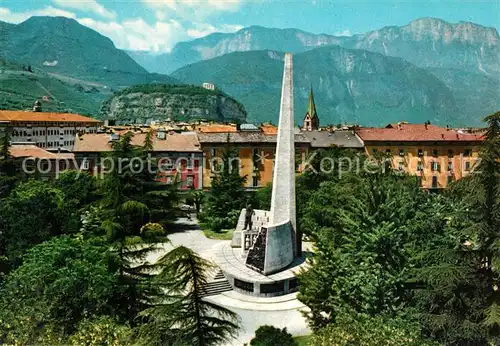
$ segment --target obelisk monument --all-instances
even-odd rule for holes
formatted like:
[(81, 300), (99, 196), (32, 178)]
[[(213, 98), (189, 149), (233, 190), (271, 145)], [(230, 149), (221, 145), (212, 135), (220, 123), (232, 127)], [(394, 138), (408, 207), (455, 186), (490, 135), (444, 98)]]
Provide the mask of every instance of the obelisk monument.
[(293, 85), (293, 65), (291, 53), (286, 53), (285, 57), (279, 120), (276, 151), (274, 163), (273, 184), (271, 203), (271, 210), (269, 214), (269, 222), (265, 227), (261, 227), (247, 255), (246, 262), (247, 266), (266, 275), (278, 272), (289, 266), (297, 255), (296, 218), (295, 185), (295, 155), (294, 132)]
[(280, 224), (290, 220), (294, 233), (296, 229), (296, 212), (295, 189), (295, 154), (294, 131), (294, 106), (293, 83), (293, 65), (292, 54), (286, 52), (285, 57), (279, 120), (277, 139), (277, 143), (274, 166), (272, 192), (270, 224)]

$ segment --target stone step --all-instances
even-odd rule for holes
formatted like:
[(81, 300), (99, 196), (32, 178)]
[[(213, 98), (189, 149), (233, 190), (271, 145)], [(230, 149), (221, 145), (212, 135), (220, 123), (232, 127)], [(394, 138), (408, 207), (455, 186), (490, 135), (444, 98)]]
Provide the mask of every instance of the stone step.
[(225, 292), (234, 290), (230, 284), (225, 277), (222, 271), (218, 270), (216, 274), (211, 281), (201, 288), (202, 294), (203, 297), (215, 295)]

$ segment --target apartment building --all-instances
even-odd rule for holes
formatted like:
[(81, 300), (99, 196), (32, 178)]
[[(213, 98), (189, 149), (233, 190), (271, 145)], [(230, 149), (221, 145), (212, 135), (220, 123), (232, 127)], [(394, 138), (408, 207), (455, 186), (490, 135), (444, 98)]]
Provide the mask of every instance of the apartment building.
[[(159, 167), (158, 172), (158, 177), (159, 181), (169, 184), (175, 181), (180, 182), (180, 190), (193, 189), (200, 189), (202, 185), (203, 162), (202, 151), (195, 132), (173, 133), (160, 130), (155, 130), (152, 138), (153, 144), (153, 149), (151, 153), (152, 158), (155, 158)], [(113, 142), (118, 141), (125, 132), (119, 134), (115, 133), (111, 134), (100, 133), (98, 134), (80, 134), (75, 140), (75, 146), (73, 151), (79, 169), (87, 171), (91, 174), (96, 175), (102, 172), (103, 164), (103, 159), (108, 152), (112, 151), (112, 146)], [(133, 132), (132, 145), (137, 146), (143, 146), (146, 136), (146, 132)]]
[(483, 139), (481, 133), (473, 133), (436, 126), (428, 123), (418, 124), (399, 123), (388, 125), (384, 128), (358, 128), (356, 133), (362, 141), (367, 155), (380, 157), (385, 155), (390, 159), (394, 168), (416, 176), (418, 185), (423, 188), (435, 190), (445, 188), (451, 183), (468, 175), (478, 163), (478, 151)]

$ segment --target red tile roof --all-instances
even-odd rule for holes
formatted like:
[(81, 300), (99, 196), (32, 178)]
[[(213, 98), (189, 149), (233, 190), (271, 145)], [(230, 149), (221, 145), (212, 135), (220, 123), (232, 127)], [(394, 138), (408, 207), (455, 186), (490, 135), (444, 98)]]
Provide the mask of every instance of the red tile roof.
[(417, 124), (391, 124), (384, 128), (360, 128), (356, 130), (357, 135), (364, 141), (395, 141), (400, 142), (439, 141), (482, 141), (483, 138), (481, 133), (475, 134), (466, 133), (433, 125)]
[(100, 121), (87, 117), (78, 114), (66, 113), (39, 112), (23, 111), (14, 111), (0, 110), (0, 121), (7, 121), (14, 122), (12, 121), (23, 122), (71, 122), (94, 123), (100, 123)]
[[(154, 151), (161, 152), (197, 152), (201, 151), (199, 142), (195, 132), (185, 132), (181, 133), (166, 134), (166, 140), (160, 140), (153, 136), (153, 145)], [(104, 152), (111, 151), (111, 147), (110, 134), (86, 134), (76, 137), (73, 152)], [(146, 133), (135, 133), (132, 139), (132, 145), (143, 146)]]
[(215, 124), (208, 124), (204, 125), (200, 125), (196, 126), (196, 130), (197, 132), (206, 133), (222, 133), (233, 132), (237, 132), (237, 128), (236, 125)]
[(39, 159), (73, 159), (75, 154), (69, 153), (52, 153), (34, 145), (23, 145), (13, 144), (9, 150), (12, 157), (17, 158), (22, 158), (31, 157)]
[(273, 125), (265, 124), (261, 126), (261, 128), (262, 132), (267, 135), (276, 135), (277, 133), (278, 127)]

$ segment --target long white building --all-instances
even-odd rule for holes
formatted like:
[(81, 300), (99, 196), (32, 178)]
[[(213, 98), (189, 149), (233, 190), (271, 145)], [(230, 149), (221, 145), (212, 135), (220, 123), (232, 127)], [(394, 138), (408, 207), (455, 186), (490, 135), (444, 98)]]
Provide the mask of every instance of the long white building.
[(96, 133), (101, 121), (77, 114), (65, 113), (56, 113), (32, 111), (12, 111), (0, 110), (0, 127), (8, 127), (10, 134), (12, 143), (32, 144), (44, 149), (51, 150), (57, 150), (72, 151), (75, 141), (75, 137), (80, 133)]

